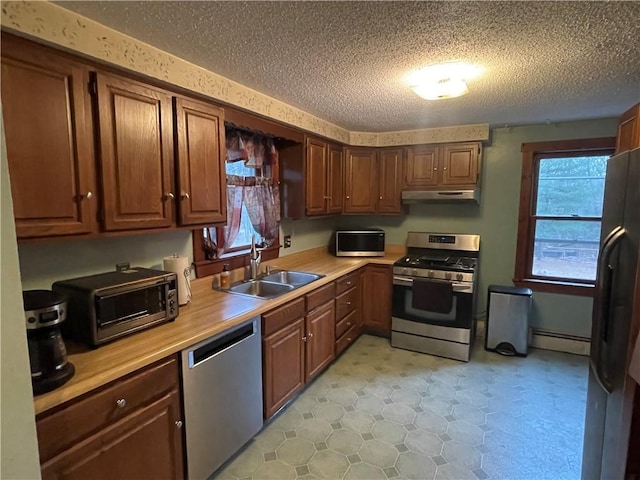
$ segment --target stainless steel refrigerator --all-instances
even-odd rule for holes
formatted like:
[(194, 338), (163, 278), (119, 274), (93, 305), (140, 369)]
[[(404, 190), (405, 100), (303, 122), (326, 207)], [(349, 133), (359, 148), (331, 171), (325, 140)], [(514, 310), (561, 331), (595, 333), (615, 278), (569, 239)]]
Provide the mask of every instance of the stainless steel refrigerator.
[(600, 247), (595, 294), (593, 305), (591, 351), (586, 411), (582, 474), (583, 480), (609, 479), (614, 480), (624, 479), (625, 475), (636, 382), (626, 374), (633, 345), (631, 336), (634, 296), (638, 294), (636, 279), (640, 241), (640, 148), (610, 158), (607, 167)]

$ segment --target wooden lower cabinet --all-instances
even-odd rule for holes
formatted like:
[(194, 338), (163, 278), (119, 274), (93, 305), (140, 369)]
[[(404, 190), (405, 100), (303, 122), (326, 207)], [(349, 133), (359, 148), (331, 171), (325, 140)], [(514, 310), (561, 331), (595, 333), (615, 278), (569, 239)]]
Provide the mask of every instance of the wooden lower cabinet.
[(334, 342), (335, 314), (334, 301), (331, 300), (308, 314), (306, 318), (307, 333), (306, 337), (306, 383), (314, 378), (334, 359)]
[(178, 479), (183, 478), (183, 470), (181, 430), (177, 430), (175, 423), (180, 416), (180, 401), (178, 393), (174, 391), (151, 404), (140, 409), (111, 426), (95, 434), (42, 465), (42, 479), (86, 480), (90, 478), (95, 480), (128, 479), (152, 479), (167, 478)]
[(367, 265), (364, 269), (362, 277), (362, 295), (361, 300), (363, 320), (363, 327), (367, 330), (385, 336), (389, 337), (391, 333), (392, 282), (392, 267), (388, 265)]
[(264, 414), (265, 420), (271, 417), (303, 388), (305, 384), (317, 376), (334, 359), (335, 325), (334, 287), (333, 283), (319, 288), (307, 295), (264, 314), (262, 318), (263, 346), (263, 370)]
[(341, 353), (357, 339), (361, 331), (361, 269), (344, 276), (337, 280), (336, 312), (335, 335), (335, 353), (337, 357)]
[(102, 388), (95, 392), (52, 413), (46, 412), (38, 416), (36, 423), (39, 444), (42, 479), (112, 479), (116, 478), (155, 479), (184, 479), (184, 464), (182, 414), (179, 383), (178, 360), (172, 356)]
[(265, 418), (269, 418), (291, 399), (305, 384), (305, 373), (304, 364), (305, 360), (304, 329), (305, 325), (303, 317), (294, 320), (291, 324), (268, 336), (263, 339), (263, 370), (264, 414)]

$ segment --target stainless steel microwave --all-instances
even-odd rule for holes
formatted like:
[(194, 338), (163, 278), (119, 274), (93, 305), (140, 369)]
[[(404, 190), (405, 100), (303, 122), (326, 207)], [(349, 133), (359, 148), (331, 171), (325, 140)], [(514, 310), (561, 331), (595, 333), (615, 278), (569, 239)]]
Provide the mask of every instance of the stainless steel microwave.
[(68, 296), (67, 319), (62, 325), (63, 336), (95, 347), (123, 336), (166, 322), (174, 320), (178, 316), (177, 275), (171, 272), (135, 267), (94, 275), (55, 282), (52, 289)]
[(367, 257), (384, 256), (385, 244), (385, 233), (382, 229), (372, 228), (370, 229), (346, 230), (339, 230), (335, 231), (333, 236), (331, 250), (336, 256), (343, 257)]

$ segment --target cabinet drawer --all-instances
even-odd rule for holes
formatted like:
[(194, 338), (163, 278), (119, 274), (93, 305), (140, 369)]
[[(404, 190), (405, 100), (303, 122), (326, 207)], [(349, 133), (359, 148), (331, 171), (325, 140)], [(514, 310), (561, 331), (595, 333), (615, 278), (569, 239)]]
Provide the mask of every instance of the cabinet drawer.
[(336, 281), (336, 294), (338, 295), (351, 288), (357, 285), (358, 278), (359, 274), (359, 271), (354, 271), (342, 277)]
[(340, 295), (336, 298), (336, 321), (340, 320), (346, 315), (354, 310), (358, 307), (358, 288), (353, 288)]
[(335, 298), (335, 283), (333, 282), (323, 287), (321, 287), (306, 295), (306, 311), (309, 312), (315, 308)]
[(127, 378), (119, 380), (73, 404), (48, 416), (37, 419), (37, 431), (41, 464), (100, 428), (116, 422), (138, 408), (161, 396), (167, 392), (178, 388), (178, 362), (174, 356), (161, 362), (148, 367)]
[(305, 316), (305, 303), (304, 298), (299, 298), (262, 315), (262, 335), (267, 336), (294, 321)]
[(336, 356), (340, 355), (343, 351), (357, 339), (357, 325), (353, 324), (336, 342), (335, 351)]
[(343, 318), (336, 323), (335, 332), (335, 338), (339, 339), (343, 334), (353, 326), (357, 324), (357, 311), (352, 311)]

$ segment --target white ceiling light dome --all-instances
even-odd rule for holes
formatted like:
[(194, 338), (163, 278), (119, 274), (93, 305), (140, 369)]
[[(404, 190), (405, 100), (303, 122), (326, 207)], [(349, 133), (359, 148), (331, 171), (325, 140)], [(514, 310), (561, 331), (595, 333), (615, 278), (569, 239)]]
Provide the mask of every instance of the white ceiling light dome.
[(469, 92), (466, 81), (475, 78), (481, 74), (481, 69), (479, 66), (463, 62), (448, 62), (444, 63), (431, 65), (411, 73), (408, 78), (408, 83), (417, 95), (428, 100), (435, 100), (459, 97)]

